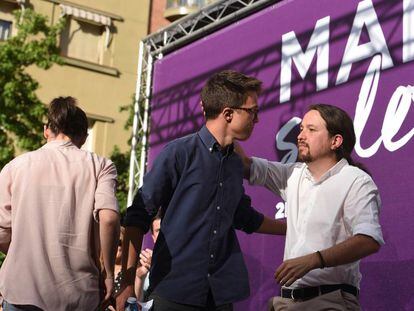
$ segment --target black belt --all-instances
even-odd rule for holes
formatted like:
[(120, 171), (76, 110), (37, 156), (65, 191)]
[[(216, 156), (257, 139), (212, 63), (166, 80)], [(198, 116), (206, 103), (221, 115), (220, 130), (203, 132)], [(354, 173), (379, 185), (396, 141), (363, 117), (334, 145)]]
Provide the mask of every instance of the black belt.
[(281, 296), (284, 298), (288, 298), (296, 300), (306, 300), (325, 294), (338, 290), (341, 290), (348, 293), (352, 294), (358, 298), (359, 291), (356, 287), (346, 284), (333, 284), (331, 285), (324, 285), (313, 287), (308, 287), (292, 289), (282, 288), (281, 291)]

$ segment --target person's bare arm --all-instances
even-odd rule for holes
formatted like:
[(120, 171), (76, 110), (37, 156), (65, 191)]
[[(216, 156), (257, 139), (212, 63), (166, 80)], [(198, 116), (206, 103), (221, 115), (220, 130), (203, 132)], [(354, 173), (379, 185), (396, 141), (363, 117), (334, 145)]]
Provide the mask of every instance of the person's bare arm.
[(100, 241), (102, 252), (104, 266), (105, 272), (105, 282), (106, 293), (104, 301), (110, 298), (113, 292), (114, 286), (114, 272), (115, 260), (117, 249), (117, 245), (119, 238), (120, 225), (119, 222), (119, 215), (116, 211), (108, 209), (103, 209), (99, 211), (99, 229)]
[(145, 280), (149, 272), (151, 266), (152, 258), (152, 253), (153, 253), (151, 249), (146, 249), (141, 251), (140, 256), (139, 266), (136, 271), (135, 286), (135, 291), (136, 297), (138, 301), (142, 301), (144, 297), (144, 292), (143, 294)]
[(284, 221), (272, 219), (268, 217), (265, 216), (261, 225), (256, 232), (259, 233), (269, 234), (278, 235), (286, 235), (286, 222)]
[(124, 241), (122, 247), (122, 266), (123, 280), (119, 294), (116, 298), (117, 311), (123, 311), (127, 298), (131, 296), (135, 296), (134, 289), (134, 285), (136, 272), (138, 252), (140, 252), (142, 244), (143, 236), (144, 234), (142, 230), (137, 227), (125, 227)]
[(358, 234), (336, 245), (324, 250), (319, 251), (323, 259), (315, 252), (307, 255), (287, 260), (282, 263), (277, 269), (275, 273), (275, 278), (280, 285), (290, 286), (293, 282), (307, 274), (310, 271), (314, 269), (326, 267), (333, 267), (354, 262), (376, 252), (380, 249), (380, 244), (371, 237), (366, 235)]

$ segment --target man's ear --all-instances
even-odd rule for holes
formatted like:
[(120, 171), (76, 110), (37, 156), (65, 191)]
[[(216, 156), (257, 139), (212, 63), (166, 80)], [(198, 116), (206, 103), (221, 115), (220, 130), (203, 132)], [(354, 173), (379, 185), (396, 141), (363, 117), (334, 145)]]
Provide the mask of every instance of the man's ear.
[(234, 110), (230, 108), (227, 107), (223, 109), (222, 113), (226, 121), (229, 123), (232, 121), (233, 115)]
[(48, 139), (50, 136), (50, 130), (47, 125), (44, 125), (43, 130), (43, 135), (46, 140), (48, 140)]
[(343, 143), (343, 139), (342, 135), (338, 134), (337, 134), (334, 136), (333, 137), (331, 145), (331, 149), (333, 150), (336, 150), (341, 147)]
[(202, 110), (204, 117), (206, 116), (206, 115), (203, 102), (201, 101), (200, 100), (199, 104)]

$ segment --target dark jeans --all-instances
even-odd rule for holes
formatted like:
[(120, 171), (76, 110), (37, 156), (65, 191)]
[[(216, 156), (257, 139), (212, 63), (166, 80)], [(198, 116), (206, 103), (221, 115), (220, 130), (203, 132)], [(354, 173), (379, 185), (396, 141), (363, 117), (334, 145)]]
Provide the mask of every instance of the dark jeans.
[(42, 309), (32, 305), (17, 305), (11, 304), (4, 300), (3, 301), (2, 305), (3, 311), (42, 311)]
[(176, 303), (163, 298), (154, 293), (150, 296), (149, 300), (154, 299), (153, 304), (152, 311), (233, 311), (233, 306), (231, 303), (218, 306), (215, 305), (214, 300), (210, 291), (207, 300), (207, 306), (205, 307), (196, 306), (184, 304)]

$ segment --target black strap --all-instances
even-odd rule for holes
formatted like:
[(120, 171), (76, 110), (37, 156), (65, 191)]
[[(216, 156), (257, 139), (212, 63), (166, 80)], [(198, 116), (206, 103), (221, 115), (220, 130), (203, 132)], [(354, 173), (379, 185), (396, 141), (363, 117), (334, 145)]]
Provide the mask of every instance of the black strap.
[(324, 285), (313, 287), (308, 287), (293, 289), (282, 288), (281, 293), (282, 298), (290, 298), (296, 300), (307, 300), (325, 294), (338, 290), (342, 290), (343, 291), (351, 294), (358, 298), (359, 294), (359, 290), (355, 287), (351, 285), (345, 284), (332, 284), (328, 285)]

